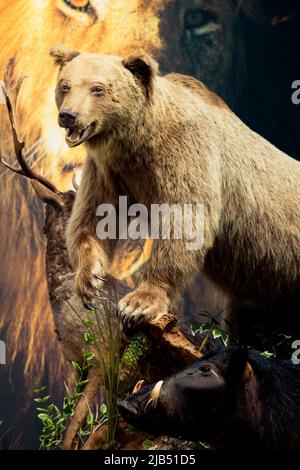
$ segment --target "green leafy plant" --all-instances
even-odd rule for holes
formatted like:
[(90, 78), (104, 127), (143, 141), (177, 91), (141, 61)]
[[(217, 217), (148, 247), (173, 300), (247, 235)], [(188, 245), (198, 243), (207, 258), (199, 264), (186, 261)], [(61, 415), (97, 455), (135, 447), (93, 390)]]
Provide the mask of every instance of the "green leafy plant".
[(223, 309), (218, 312), (214, 315), (210, 314), (206, 311), (200, 311), (201, 316), (207, 317), (207, 322), (203, 322), (198, 324), (191, 324), (191, 331), (194, 337), (197, 333), (205, 334), (199, 349), (200, 352), (202, 352), (209, 338), (217, 339), (219, 338), (222, 342), (224, 346), (227, 346), (229, 342), (229, 336), (225, 330), (221, 329), (220, 324), (219, 317), (224, 313), (231, 308), (230, 304)]
[[(120, 398), (123, 398), (128, 384), (132, 383), (138, 371), (137, 365), (139, 361), (149, 350), (149, 341), (145, 335), (141, 333), (137, 334), (130, 340), (122, 355), (122, 333), (120, 320), (112, 315), (111, 305), (108, 299), (101, 298), (102, 308), (89, 310), (87, 316), (84, 320), (84, 324), (87, 330), (84, 336), (86, 342), (94, 347), (99, 361), (99, 373), (100, 373), (107, 420), (108, 431), (107, 436), (108, 443), (113, 443), (116, 439), (116, 433), (119, 415), (118, 410), (118, 402)], [(126, 379), (122, 378), (124, 389), (121, 390), (120, 383), (120, 373), (123, 366), (123, 372), (126, 368)]]
[(122, 338), (120, 320), (113, 316), (110, 301), (103, 297), (96, 297), (100, 302), (101, 309), (95, 308), (86, 310), (86, 318), (83, 319), (69, 301), (67, 302), (74, 312), (83, 323), (87, 330), (84, 334), (84, 339), (89, 346), (91, 346), (97, 355), (97, 362), (99, 362), (99, 372), (101, 379), (101, 384), (105, 405), (108, 430), (107, 437), (108, 442), (111, 443), (115, 441), (118, 419), (118, 401), (120, 377), (121, 352)]
[(87, 416), (85, 428), (80, 428), (78, 432), (78, 437), (82, 444), (85, 442), (88, 437), (94, 433), (103, 425), (107, 422), (107, 418), (106, 405), (102, 404), (99, 410), (99, 406), (97, 406), (94, 414), (89, 406), (89, 411)]
[(46, 388), (44, 386), (33, 390), (39, 396), (33, 400), (39, 405), (36, 410), (40, 413), (37, 416), (42, 423), (42, 431), (39, 438), (40, 442), (40, 450), (52, 450), (58, 448), (62, 441), (63, 435), (64, 433), (66, 420), (68, 419), (64, 412), (63, 412), (53, 403), (49, 403), (50, 395), (42, 396), (42, 392), (44, 392)]
[(102, 306), (101, 311), (94, 309), (87, 311), (87, 318), (83, 320), (87, 330), (84, 336), (85, 340), (88, 344), (92, 345), (96, 352), (99, 363), (99, 373), (101, 377), (102, 390), (104, 399), (108, 430), (107, 437), (109, 443), (115, 442), (118, 419), (118, 403), (120, 379), (121, 353), (121, 347), (122, 339), (120, 321), (117, 319), (113, 320), (110, 304), (108, 300), (103, 298), (101, 301)]
[[(72, 363), (73, 368), (76, 372), (77, 378), (73, 374), (72, 381), (72, 391), (65, 385), (66, 391), (66, 395), (63, 400), (62, 409), (53, 403), (50, 403), (50, 395), (44, 395), (46, 389), (45, 385), (35, 389), (34, 392), (37, 396), (33, 399), (38, 405), (37, 409), (38, 413), (37, 417), (42, 423), (42, 431), (39, 438), (41, 450), (52, 450), (58, 448), (62, 442), (67, 423), (74, 414), (74, 409), (77, 402), (80, 397), (87, 382), (86, 377), (91, 364), (91, 360), (95, 357), (92, 352), (85, 352), (83, 355), (83, 364), (82, 366), (75, 362)], [(103, 424), (103, 417), (99, 418), (97, 409), (95, 417), (90, 409), (87, 421), (89, 428), (89, 433), (96, 427)], [(81, 440), (87, 434), (87, 430), (80, 429), (78, 436)]]
[(89, 408), (85, 426), (79, 429), (77, 435), (79, 442), (84, 443), (90, 435), (106, 422), (108, 430), (106, 447), (112, 445), (116, 440), (116, 433), (118, 421), (118, 402), (124, 395), (120, 389), (120, 372), (121, 366), (126, 366), (127, 378), (128, 382), (132, 382), (137, 370), (136, 366), (141, 356), (143, 356), (149, 347), (149, 343), (145, 335), (139, 334), (129, 341), (125, 351), (122, 356), (122, 335), (120, 321), (113, 313), (108, 299), (101, 298), (101, 308), (86, 310), (86, 315), (83, 319), (70, 303), (69, 305), (83, 324), (86, 330), (83, 335), (88, 351), (83, 351), (83, 366), (73, 361), (72, 366), (76, 373), (77, 379), (73, 374), (72, 381), (72, 392), (65, 384), (66, 392), (61, 409), (50, 401), (50, 396), (45, 394), (46, 387), (35, 388), (36, 397), (35, 401), (38, 405), (38, 417), (42, 423), (42, 431), (40, 437), (40, 448), (44, 450), (52, 450), (60, 447), (69, 421), (74, 414), (75, 408), (87, 382), (88, 371), (93, 361), (93, 366), (98, 364), (102, 390), (103, 402), (94, 412)]
[(261, 351), (261, 356), (262, 356), (267, 359), (272, 358), (270, 357), (274, 356), (274, 354), (270, 352), (266, 351), (262, 352)]
[(229, 335), (225, 331), (220, 328), (218, 320), (214, 317), (210, 317), (208, 321), (201, 324), (192, 324), (191, 329), (193, 336), (199, 333), (205, 335), (199, 348), (199, 351), (202, 352), (206, 345), (209, 338), (217, 339), (219, 338), (226, 347), (229, 341)]
[[(254, 336), (259, 340), (259, 345), (248, 345), (247, 347), (259, 350), (259, 346), (265, 349), (260, 354), (267, 359), (278, 356), (278, 354), (282, 354), (282, 351), (289, 350), (292, 339), (292, 337), (284, 333), (280, 330), (268, 331), (268, 335), (263, 328), (259, 326), (255, 326), (253, 329)], [(210, 315), (208, 312), (202, 311), (200, 315), (207, 317), (209, 321), (198, 324), (191, 325), (191, 329), (193, 336), (199, 333), (204, 335), (199, 351), (203, 351), (207, 342), (210, 337), (221, 340), (224, 346), (228, 346), (230, 337), (224, 330), (220, 328), (220, 323), (217, 318), (226, 310), (230, 308), (230, 305), (218, 313), (214, 316)]]

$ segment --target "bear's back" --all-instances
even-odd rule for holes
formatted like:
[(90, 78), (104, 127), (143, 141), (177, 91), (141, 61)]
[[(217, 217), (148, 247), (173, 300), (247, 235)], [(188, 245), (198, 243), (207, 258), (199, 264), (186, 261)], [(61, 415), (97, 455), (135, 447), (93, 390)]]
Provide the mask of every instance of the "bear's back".
[(197, 94), (200, 98), (208, 104), (215, 106), (224, 110), (230, 111), (230, 109), (223, 100), (208, 88), (205, 84), (193, 77), (187, 75), (176, 73), (169, 73), (164, 78), (184, 87), (188, 89), (193, 93)]

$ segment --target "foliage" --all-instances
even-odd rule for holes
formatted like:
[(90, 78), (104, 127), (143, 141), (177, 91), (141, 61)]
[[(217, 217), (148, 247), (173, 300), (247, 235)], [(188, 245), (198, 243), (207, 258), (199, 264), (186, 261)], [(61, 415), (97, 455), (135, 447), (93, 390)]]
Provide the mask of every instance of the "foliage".
[(70, 419), (74, 414), (75, 408), (87, 382), (88, 371), (92, 364), (98, 366), (102, 384), (103, 402), (98, 408), (97, 406), (94, 414), (90, 408), (87, 418), (85, 427), (80, 429), (77, 436), (82, 443), (105, 422), (108, 428), (107, 443), (109, 445), (115, 442), (118, 419), (118, 402), (121, 397), (120, 384), (120, 370), (122, 365), (129, 366), (129, 375), (135, 375), (137, 370), (136, 366), (139, 360), (146, 352), (149, 347), (149, 343), (145, 335), (138, 334), (130, 340), (122, 356), (122, 335), (120, 321), (112, 313), (108, 299), (101, 298), (101, 309), (94, 309), (86, 310), (86, 318), (80, 317), (71, 304), (69, 305), (81, 320), (86, 330), (83, 335), (88, 351), (83, 351), (83, 365), (73, 362), (73, 368), (79, 378), (72, 377), (72, 392), (65, 385), (67, 393), (63, 400), (62, 409), (50, 402), (50, 395), (44, 396), (45, 387), (36, 388), (35, 392), (38, 396), (34, 399), (38, 406), (38, 417), (42, 423), (42, 431), (40, 437), (40, 449), (47, 450), (58, 449), (62, 443), (65, 431)]
[[(259, 325), (251, 328), (254, 344), (248, 344), (247, 346), (253, 349), (262, 350), (261, 355), (269, 360), (272, 357), (285, 357), (290, 353), (292, 338), (291, 336), (286, 334), (280, 330), (273, 330), (269, 328), (265, 328)], [(204, 335), (199, 351), (203, 351), (209, 338), (220, 339), (224, 346), (228, 346), (230, 339), (229, 334), (220, 327), (219, 316), (232, 306), (228, 305), (226, 309), (219, 312), (214, 316), (210, 315), (209, 313), (204, 311), (200, 312), (202, 316), (207, 317), (207, 321), (202, 323), (196, 324), (195, 323), (191, 325), (191, 331), (194, 336), (198, 334)]]
[[(86, 377), (92, 361), (94, 354), (86, 351), (83, 355), (83, 365), (81, 366), (75, 362), (72, 363), (73, 368), (76, 372), (77, 378), (73, 375), (72, 380), (73, 389), (72, 393), (65, 384), (66, 391), (66, 395), (63, 400), (62, 409), (50, 402), (50, 395), (43, 395), (47, 387), (43, 386), (35, 389), (34, 392), (37, 396), (34, 400), (38, 405), (37, 410), (39, 412), (37, 416), (42, 423), (42, 431), (39, 438), (41, 450), (53, 450), (59, 448), (62, 442), (67, 423), (74, 414), (75, 405), (80, 397), (87, 382)], [(96, 409), (95, 414), (89, 409), (87, 420), (87, 428), (79, 430), (78, 437), (83, 443), (83, 438), (88, 435), (104, 423), (104, 417), (99, 417), (98, 409)]]
[(286, 332), (281, 329), (273, 329), (267, 324), (265, 325), (255, 325), (252, 329), (255, 343), (251, 345), (254, 349), (259, 349), (267, 351), (270, 351), (269, 355), (279, 358), (284, 358), (289, 357), (291, 349), (291, 345), (294, 339), (290, 334), (286, 334)]
[(107, 423), (108, 429), (107, 438), (109, 443), (114, 442), (116, 437), (116, 433), (118, 420), (118, 402), (120, 379), (121, 355), (121, 329), (120, 322), (117, 318), (114, 322), (108, 299), (101, 299), (102, 305), (101, 311), (94, 309), (87, 311), (87, 317), (84, 321), (87, 331), (84, 336), (87, 343), (92, 345), (96, 352), (99, 363), (99, 373), (101, 377), (102, 388), (106, 410)]
[[(84, 323), (88, 330), (85, 334), (85, 340), (95, 348), (99, 362), (99, 370), (106, 409), (108, 431), (107, 435), (108, 445), (116, 441), (116, 433), (119, 415), (118, 410), (118, 402), (120, 398), (124, 398), (120, 385), (120, 375), (121, 369), (124, 365), (127, 370), (127, 382), (132, 382), (138, 370), (137, 366), (139, 361), (147, 352), (149, 348), (149, 341), (145, 335), (141, 333), (135, 335), (128, 343), (122, 355), (122, 333), (120, 320), (113, 315), (109, 301), (101, 298), (102, 306), (101, 311), (97, 309), (89, 310)], [(102, 315), (100, 320), (99, 315)]]
[(209, 317), (208, 321), (201, 324), (195, 324), (191, 325), (191, 329), (193, 336), (199, 333), (205, 335), (199, 348), (200, 353), (203, 351), (208, 340), (211, 335), (214, 340), (219, 338), (226, 347), (229, 341), (229, 335), (225, 331), (220, 328), (219, 323), (217, 317)]
[(268, 359), (272, 357), (274, 354), (267, 351), (263, 351), (265, 352), (261, 352), (261, 354), (264, 358)]

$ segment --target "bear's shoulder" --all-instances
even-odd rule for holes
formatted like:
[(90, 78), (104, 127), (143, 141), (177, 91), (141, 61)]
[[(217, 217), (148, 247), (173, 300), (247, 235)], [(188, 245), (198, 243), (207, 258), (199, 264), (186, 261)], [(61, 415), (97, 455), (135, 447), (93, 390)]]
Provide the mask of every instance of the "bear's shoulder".
[(221, 108), (229, 110), (229, 109), (225, 102), (213, 92), (203, 83), (195, 78), (183, 74), (175, 73), (170, 73), (165, 76), (166, 79), (186, 87), (201, 97), (205, 101), (210, 104)]

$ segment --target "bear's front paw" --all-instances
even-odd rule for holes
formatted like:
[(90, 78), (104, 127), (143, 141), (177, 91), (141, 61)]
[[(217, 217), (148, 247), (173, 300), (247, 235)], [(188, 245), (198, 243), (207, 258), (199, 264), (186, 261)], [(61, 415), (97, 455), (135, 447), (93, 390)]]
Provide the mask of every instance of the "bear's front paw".
[(99, 304), (100, 294), (100, 290), (105, 280), (105, 274), (103, 269), (100, 263), (95, 263), (94, 266), (86, 265), (82, 265), (80, 269), (77, 270), (75, 280), (75, 287), (78, 294), (80, 296), (85, 307), (89, 309), (96, 308), (97, 304)]
[(165, 290), (158, 286), (152, 285), (145, 282), (135, 290), (127, 295), (119, 301), (118, 309), (123, 323), (129, 326), (135, 323), (139, 323), (156, 320), (168, 312), (169, 299)]

